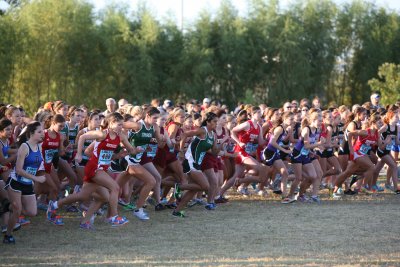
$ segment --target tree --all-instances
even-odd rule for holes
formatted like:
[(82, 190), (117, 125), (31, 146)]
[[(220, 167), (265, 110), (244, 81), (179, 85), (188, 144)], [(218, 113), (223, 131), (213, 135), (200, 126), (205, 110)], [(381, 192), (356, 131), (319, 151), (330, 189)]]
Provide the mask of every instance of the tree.
[(399, 99), (400, 91), (400, 66), (393, 63), (385, 63), (379, 67), (378, 74), (378, 78), (374, 78), (368, 81), (368, 85), (370, 86), (372, 91), (377, 91), (381, 92), (382, 98), (382, 104), (392, 104)]

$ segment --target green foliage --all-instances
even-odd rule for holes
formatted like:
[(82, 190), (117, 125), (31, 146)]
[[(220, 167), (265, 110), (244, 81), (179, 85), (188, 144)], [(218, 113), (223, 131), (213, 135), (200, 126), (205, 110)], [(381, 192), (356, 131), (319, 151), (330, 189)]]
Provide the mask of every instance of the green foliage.
[(378, 76), (380, 78), (375, 78), (368, 81), (369, 86), (371, 87), (372, 91), (380, 91), (382, 98), (382, 104), (392, 104), (399, 100), (400, 90), (400, 66), (392, 63), (385, 63), (379, 67)]
[[(13, 2), (10, 9), (0, 17), (0, 101), (24, 105), (31, 112), (46, 101), (63, 99), (72, 104), (86, 104), (92, 107), (102, 107), (106, 97), (125, 98), (132, 102), (145, 103), (156, 97), (182, 101), (193, 98), (201, 99), (206, 96), (220, 99), (232, 107), (240, 100), (277, 106), (288, 100), (318, 95), (325, 103), (348, 104), (368, 101), (371, 87), (383, 87), (377, 80), (368, 81), (375, 77), (379, 66), (385, 62), (400, 63), (400, 17), (397, 13), (360, 0), (338, 6), (331, 0), (316, 0), (296, 1), (284, 10), (279, 9), (279, 0), (248, 0), (248, 16), (242, 18), (229, 0), (224, 0), (215, 15), (204, 10), (183, 33), (170, 18), (159, 22), (142, 1), (130, 15), (127, 6), (113, 3), (97, 14), (87, 0), (22, 0)], [(395, 88), (388, 85), (387, 94), (383, 93), (384, 101), (390, 102), (389, 95), (396, 93)], [(382, 67), (379, 72), (380, 79), (388, 79), (389, 72)]]

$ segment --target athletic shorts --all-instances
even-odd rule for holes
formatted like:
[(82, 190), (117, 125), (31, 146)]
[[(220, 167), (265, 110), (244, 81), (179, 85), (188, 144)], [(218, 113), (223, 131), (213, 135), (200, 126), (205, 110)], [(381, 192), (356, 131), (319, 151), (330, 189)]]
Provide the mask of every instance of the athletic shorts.
[(11, 178), (8, 178), (6, 185), (4, 188), (5, 189), (10, 189), (16, 192), (18, 192), (26, 196), (31, 195), (35, 195), (34, 190), (33, 184), (28, 185), (26, 184), (21, 183), (15, 180), (10, 177)]
[(268, 149), (264, 149), (263, 153), (261, 158), (263, 163), (264, 163), (268, 166), (272, 166), (276, 160), (280, 160), (281, 159), (280, 152), (278, 151), (273, 151)]
[(153, 162), (154, 158), (152, 157), (148, 157), (146, 153), (144, 153), (141, 159), (140, 164), (140, 165), (144, 165), (148, 163)]
[(201, 170), (204, 171), (209, 169), (213, 169), (215, 171), (213, 172), (218, 172), (218, 158), (215, 156), (209, 153), (206, 153), (201, 164)]
[(389, 150), (385, 150), (387, 149), (382, 150), (378, 148), (377, 151), (377, 155), (379, 158), (383, 158), (384, 156), (389, 155), (391, 151)]
[(167, 146), (165, 147), (160, 149), (160, 147), (157, 151), (155, 158), (153, 159), (153, 163), (164, 169), (170, 164), (178, 160), (178, 159), (174, 150), (174, 152), (170, 152)]
[(192, 171), (201, 171), (201, 166), (194, 162), (189, 160), (185, 159), (182, 164), (183, 168), (183, 172), (186, 174), (190, 173)]
[(348, 155), (350, 154), (348, 141), (345, 141), (344, 145), (342, 146), (344, 147), (340, 147), (338, 151), (338, 155)]
[(324, 152), (323, 150), (321, 154), (320, 152), (320, 157), (323, 158), (330, 158), (334, 156), (334, 154), (333, 149), (325, 149)]
[(92, 179), (95, 175), (98, 170), (102, 170), (106, 172), (108, 171), (109, 167), (109, 165), (104, 165), (99, 167), (97, 164), (97, 160), (89, 160), (85, 167), (84, 172), (84, 182), (92, 182)]
[(391, 151), (398, 152), (400, 152), (400, 145), (392, 145)]
[(291, 160), (292, 164), (300, 164), (305, 165), (311, 163), (311, 159), (309, 155), (302, 155), (299, 150), (294, 149), (291, 156)]

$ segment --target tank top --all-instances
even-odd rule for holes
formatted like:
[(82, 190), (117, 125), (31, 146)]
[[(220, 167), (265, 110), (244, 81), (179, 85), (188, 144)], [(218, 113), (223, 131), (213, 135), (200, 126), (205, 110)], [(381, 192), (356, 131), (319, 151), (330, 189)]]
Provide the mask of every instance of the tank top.
[[(154, 154), (155, 155), (157, 145), (154, 145), (150, 146), (150, 142), (152, 138), (154, 138), (155, 134), (154, 131), (154, 127), (152, 126), (148, 129), (145, 124), (143, 120), (141, 120), (137, 123), (141, 124), (141, 128), (136, 132), (131, 131), (129, 135), (128, 139), (132, 146), (136, 147), (140, 147), (144, 150), (143, 151), (135, 155), (131, 155), (130, 158), (137, 162), (140, 162), (144, 152), (148, 149), (148, 146), (151, 150), (150, 155)], [(155, 151), (152, 150), (154, 149)]]
[[(283, 144), (283, 139), (285, 139), (287, 135), (287, 132), (282, 125), (280, 125), (276, 127), (281, 127), (283, 131), (282, 132), (278, 138), (277, 137), (276, 143), (280, 146), (285, 146), (284, 142)], [(274, 138), (274, 134), (272, 133), (269, 140), (267, 147), (267, 151), (268, 150), (276, 152), (279, 150), (271, 144), (271, 140)]]
[(53, 159), (58, 153), (61, 140), (60, 134), (56, 132), (56, 136), (55, 138), (51, 138), (48, 131), (46, 129), (45, 131), (44, 138), (42, 144), (42, 153), (45, 164), (51, 164), (53, 160)]
[[(175, 146), (176, 149), (179, 150), (179, 145), (183, 132), (184, 132), (182, 128), (176, 123), (172, 121), (173, 122), (168, 123), (165, 128), (167, 131), (168, 132), (169, 127), (172, 125), (177, 125), (178, 127), (178, 129), (175, 136), (176, 143)], [(169, 150), (172, 152), (175, 150), (173, 149)]]
[(96, 140), (95, 143), (93, 153), (91, 157), (90, 156), (90, 161), (96, 161), (97, 163), (97, 168), (100, 169), (106, 169), (111, 165), (112, 157), (112, 156), (114, 152), (117, 148), (120, 143), (120, 138), (118, 135), (113, 139), (111, 139), (108, 131), (106, 131), (107, 134), (105, 139), (101, 141), (100, 142)]
[[(385, 148), (385, 150), (391, 150), (392, 146), (394, 146), (396, 142), (396, 139), (398, 133), (398, 128), (396, 124), (393, 130), (390, 129), (390, 125), (388, 124), (386, 124), (387, 128), (386, 131), (381, 134), (381, 139), (384, 140), (385, 140), (387, 136), (392, 135), (391, 141)], [(392, 137), (395, 136), (396, 136), (396, 137)]]
[[(306, 149), (304, 146), (304, 140), (302, 136), (301, 135), (299, 141), (295, 144), (294, 148), (298, 151), (300, 151), (301, 154), (305, 156), (308, 156), (310, 152), (310, 149)], [(307, 127), (309, 130), (309, 143), (311, 144), (315, 144), (317, 140), (317, 129), (313, 132), (312, 133), (311, 127), (307, 126)]]
[[(86, 149), (86, 148), (90, 146), (90, 144), (95, 140), (85, 140), (83, 145), (82, 158), (82, 159), (87, 160), (89, 159), (89, 155), (88, 157), (84, 152)], [(89, 127), (86, 127), (82, 129), (83, 133), (84, 134), (90, 131), (88, 128)], [(96, 130), (98, 130), (97, 128)]]
[(258, 144), (258, 137), (260, 133), (260, 128), (257, 124), (257, 128), (256, 128), (251, 120), (248, 120), (248, 121), (250, 125), (250, 129), (246, 131), (247, 130), (245, 130), (238, 132), (238, 137), (239, 141), (245, 144), (245, 152), (249, 154), (250, 154), (257, 150)]
[(10, 148), (10, 145), (9, 140), (6, 140), (5, 144), (4, 142), (0, 140), (0, 142), (2, 146), (2, 152), (5, 159), (7, 159), (9, 157), (8, 152)]
[[(42, 155), (40, 151), (39, 145), (37, 145), (37, 147), (36, 152), (32, 150), (28, 143), (24, 143), (28, 146), (29, 150), (28, 155), (25, 157), (23, 166), (23, 170), (24, 170), (28, 173), (35, 176), (40, 168), (42, 164), (43, 160)], [(26, 185), (30, 185), (34, 182), (30, 179), (16, 174), (16, 173), (15, 169), (12, 176), (11, 174), (12, 179), (13, 179), (21, 183)]]
[(205, 138), (201, 139), (197, 136), (194, 137), (192, 142), (190, 144), (185, 154), (185, 158), (196, 163), (196, 164), (201, 165), (202, 162), (207, 151), (212, 148), (212, 147), (214, 143), (214, 135), (212, 132), (208, 132), (206, 127), (202, 127), (206, 132)]
[(376, 130), (374, 134), (371, 133), (371, 129), (367, 129), (368, 135), (364, 137), (358, 136), (358, 137), (354, 146), (354, 151), (364, 155), (368, 154), (372, 147), (372, 146), (377, 144), (378, 138), (378, 131)]
[[(79, 126), (77, 123), (73, 129), (69, 128), (68, 123), (66, 123), (64, 128), (67, 128), (67, 135), (66, 137), (68, 141), (71, 146), (74, 146), (76, 142), (76, 138), (79, 130)], [(66, 151), (66, 157), (70, 158), (74, 155), (73, 154), (74, 151), (72, 147)]]

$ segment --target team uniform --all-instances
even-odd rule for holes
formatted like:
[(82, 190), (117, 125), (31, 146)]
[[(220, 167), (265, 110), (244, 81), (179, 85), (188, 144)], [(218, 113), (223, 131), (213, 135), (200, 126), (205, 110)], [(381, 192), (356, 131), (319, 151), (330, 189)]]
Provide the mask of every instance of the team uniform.
[[(292, 153), (291, 160), (293, 164), (300, 164), (304, 165), (309, 164), (313, 160), (310, 156), (310, 154), (311, 150), (304, 147), (304, 141), (302, 137), (300, 135), (300, 138), (295, 145)], [(319, 135), (316, 130), (312, 132), (310, 127), (308, 127), (309, 131), (309, 142), (311, 145), (316, 143), (316, 141)]]
[(381, 139), (384, 140), (388, 137), (386, 136), (392, 135), (391, 142), (383, 149), (377, 148), (377, 155), (381, 158), (391, 153), (392, 148), (396, 146), (396, 139), (398, 135), (398, 128), (396, 124), (395, 127), (392, 131), (389, 124), (387, 124), (387, 128), (386, 131), (381, 134)]
[(185, 159), (182, 164), (184, 173), (189, 173), (194, 170), (195, 171), (200, 171), (203, 160), (207, 153), (207, 151), (211, 149), (213, 145), (215, 140), (214, 133), (208, 132), (206, 127), (202, 127), (206, 131), (206, 135), (204, 139), (200, 139), (197, 135), (190, 144), (185, 154)]
[[(5, 159), (6, 159), (10, 156), (9, 155), (8, 153), (10, 148), (10, 144), (9, 140), (6, 140), (5, 144), (4, 142), (0, 140), (0, 142), (2, 146), (2, 152)], [(0, 174), (4, 172), (3, 167), (6, 167), (7, 169), (11, 169), (12, 168), (12, 164), (11, 162), (4, 166), (2, 166), (0, 163)]]
[[(344, 140), (341, 144), (338, 154), (341, 155), (348, 155), (350, 154), (349, 147), (348, 133), (349, 133), (347, 129), (345, 129), (344, 134)], [(356, 130), (360, 130), (362, 128), (354, 121), (353, 121), (349, 123), (354, 123), (356, 127), (355, 128)]]
[(95, 175), (97, 170), (102, 170), (106, 172), (109, 168), (111, 164), (112, 156), (115, 151), (120, 143), (120, 138), (118, 135), (112, 140), (108, 131), (106, 133), (106, 138), (100, 142), (96, 140), (95, 143), (93, 153), (90, 158), (85, 167), (85, 171), (84, 182), (92, 182), (91, 178), (92, 179)]
[[(70, 129), (68, 125), (68, 123), (66, 123), (64, 129), (63, 128), (64, 132), (62, 133), (66, 134), (66, 138), (71, 146), (74, 146), (76, 142), (76, 138), (79, 131), (79, 126), (77, 123), (74, 128)], [(65, 150), (65, 155), (61, 158), (71, 163), (75, 153), (73, 148), (72, 148)]]
[(58, 160), (59, 154), (59, 150), (61, 139), (61, 137), (59, 133), (55, 132), (56, 136), (55, 138), (51, 138), (48, 131), (46, 130), (44, 134), (44, 137), (42, 145), (42, 154), (44, 161), (44, 166), (46, 173), (50, 173), (53, 165), (53, 163), (56, 167)]
[(251, 153), (252, 154), (257, 151), (258, 147), (258, 137), (260, 133), (260, 126), (258, 125), (255, 126), (251, 120), (247, 120), (250, 125), (250, 129), (246, 131), (240, 131), (238, 134), (238, 138), (241, 143), (245, 143), (245, 147), (243, 148), (238, 144), (236, 144), (234, 152), (238, 153), (238, 154), (235, 160), (236, 164), (242, 164), (245, 159), (251, 157)]
[[(167, 144), (166, 144), (162, 147), (157, 149), (156, 154), (153, 160), (153, 163), (164, 169), (170, 164), (178, 160), (176, 154), (175, 149), (173, 148), (169, 148)], [(165, 131), (165, 127), (160, 127), (160, 134), (164, 136)]]
[[(268, 144), (262, 153), (262, 161), (268, 166), (272, 166), (276, 160), (280, 160), (281, 159), (281, 155), (279, 154), (284, 153), (278, 149), (274, 147), (271, 143), (272, 138), (274, 137), (273, 134), (270, 137)], [(284, 146), (283, 141), (287, 136), (287, 132), (282, 125), (277, 126), (282, 128), (283, 132), (281, 133), (276, 142), (281, 146)]]
[(353, 147), (354, 151), (354, 157), (350, 159), (352, 160), (356, 160), (358, 158), (368, 155), (372, 148), (377, 144), (378, 140), (378, 130), (377, 132), (376, 130), (374, 134), (372, 134), (370, 129), (367, 130), (368, 134), (368, 135), (364, 137), (359, 136), (356, 141)]
[[(23, 195), (34, 195), (34, 182), (30, 179), (17, 174), (15, 168), (14, 168), (7, 182), (6, 189), (8, 188), (14, 191), (19, 192)], [(44, 170), (43, 160), (39, 145), (37, 145), (36, 152), (32, 150), (28, 143), (24, 143), (28, 146), (29, 150), (28, 154), (24, 160), (23, 169), (27, 172), (32, 175), (36, 175), (39, 170)]]
[(150, 143), (152, 139), (155, 135), (154, 127), (152, 126), (148, 129), (145, 124), (143, 120), (141, 120), (137, 123), (141, 124), (141, 128), (136, 132), (130, 131), (128, 139), (129, 141), (133, 147), (140, 147), (142, 148), (142, 152), (140, 152), (135, 155), (127, 155), (125, 158), (126, 161), (128, 166), (131, 166), (140, 165), (143, 156), (149, 147), (151, 151), (150, 150), (151, 155), (156, 154), (157, 148), (156, 150), (157, 146), (158, 145), (154, 144), (150, 146)]

